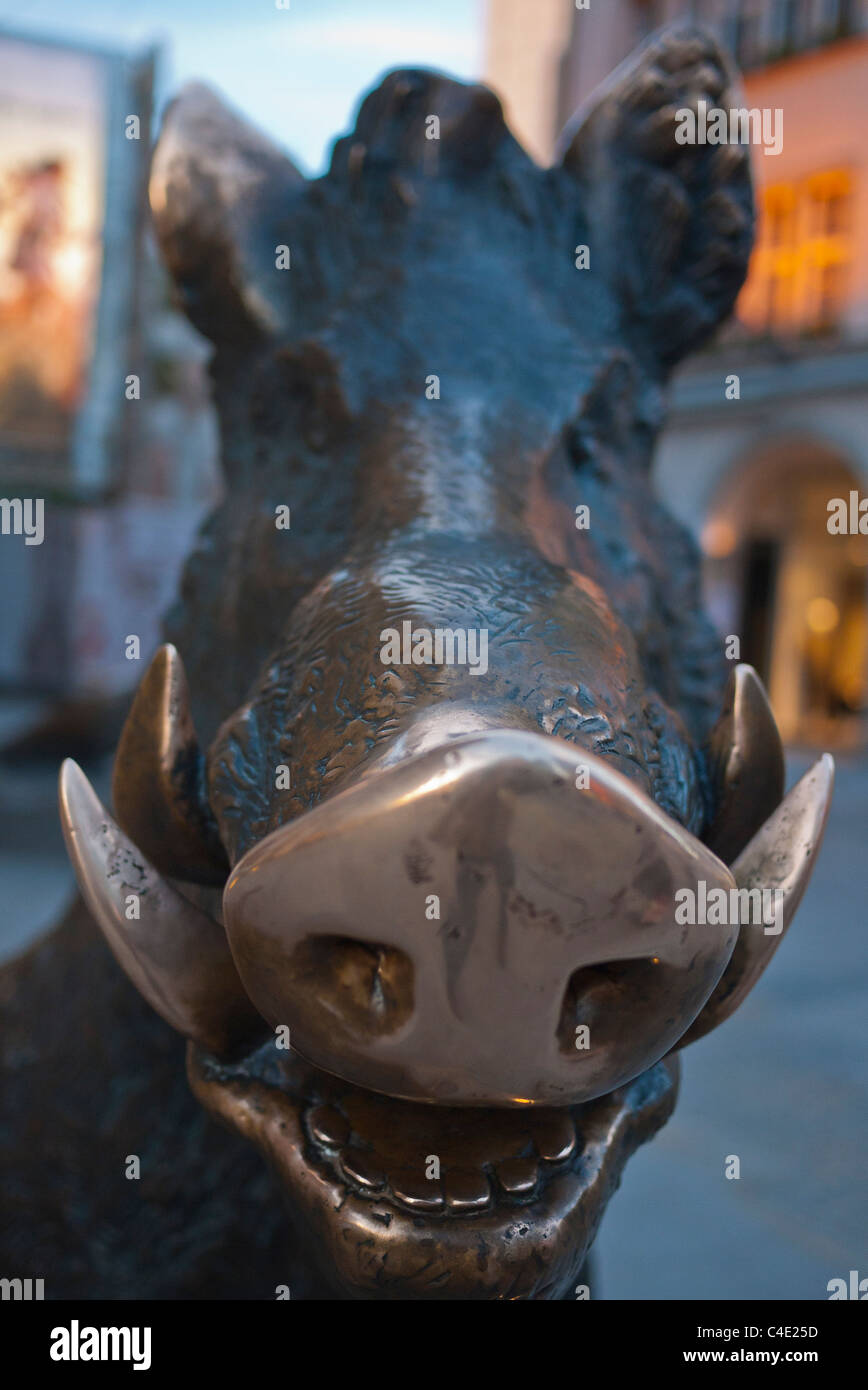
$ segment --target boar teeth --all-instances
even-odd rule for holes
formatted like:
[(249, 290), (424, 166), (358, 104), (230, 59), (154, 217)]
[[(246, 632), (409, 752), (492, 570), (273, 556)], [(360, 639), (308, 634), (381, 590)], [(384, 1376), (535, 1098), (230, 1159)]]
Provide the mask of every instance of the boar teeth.
[(724, 863), (731, 864), (779, 805), (783, 796), (785, 773), (782, 742), (762, 683), (752, 666), (740, 664), (732, 672), (719, 718), (710, 738), (708, 758), (716, 807), (710, 830), (704, 837), (705, 842)]
[(173, 645), (160, 647), (142, 681), (125, 724), (116, 754), (112, 791), (118, 822), (163, 874), (191, 882), (222, 886), (228, 874), (228, 863), (203, 788), (203, 762), (190, 713), (189, 694), (182, 661)]
[(825, 828), (834, 780), (834, 761), (825, 753), (795, 786), (737, 859), (731, 870), (740, 889), (780, 890), (782, 907), (774, 926), (781, 929), (773, 935), (761, 925), (742, 925), (730, 962), (700, 1014), (679, 1042), (678, 1049), (699, 1039), (726, 1019), (738, 1008), (770, 961), (791, 922), (811, 876)]
[(160, 876), (107, 813), (80, 768), (69, 759), (62, 766), (60, 778), (60, 810), (65, 841), (84, 899), (121, 967), (149, 1003), (172, 1027), (214, 1053), (223, 1054), (262, 1032), (264, 1025), (243, 990), (222, 928), (193, 905)]

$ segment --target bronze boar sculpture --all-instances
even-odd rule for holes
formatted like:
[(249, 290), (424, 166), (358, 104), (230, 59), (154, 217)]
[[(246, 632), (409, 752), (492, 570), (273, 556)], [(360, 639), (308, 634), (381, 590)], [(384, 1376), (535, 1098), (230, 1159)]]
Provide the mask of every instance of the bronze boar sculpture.
[[(211, 341), (227, 496), (203, 527), (159, 650), (137, 693), (116, 753), (112, 819), (74, 763), (61, 772), (61, 817), (84, 899), (119, 965), (156, 1013), (137, 1001), (83, 910), (4, 975), (7, 1092), (28, 1130), (5, 1144), (20, 1221), (7, 1223), (6, 1263), (47, 1278), (48, 1295), (298, 1297), (552, 1299), (570, 1296), (625, 1159), (672, 1113), (679, 1049), (726, 1019), (753, 985), (794, 914), (821, 838), (831, 787), (832, 761), (824, 757), (785, 798), (782, 746), (761, 685), (749, 666), (727, 671), (720, 641), (701, 612), (696, 547), (655, 498), (649, 471), (670, 371), (728, 315), (745, 275), (753, 234), (749, 150), (742, 145), (680, 146), (673, 136), (679, 107), (737, 104), (733, 74), (713, 39), (691, 27), (656, 35), (567, 128), (555, 166), (539, 169), (515, 142), (492, 92), (420, 70), (393, 72), (366, 98), (324, 177), (311, 181), (202, 87), (190, 87), (169, 110), (154, 158), (150, 196), (160, 246), (189, 318)], [(776, 917), (684, 920), (678, 894), (750, 904), (773, 893)], [(260, 1149), (289, 1202), (286, 1221), (254, 1153)], [(188, 1038), (188, 1080), (202, 1111), (184, 1093), (176, 1033)]]

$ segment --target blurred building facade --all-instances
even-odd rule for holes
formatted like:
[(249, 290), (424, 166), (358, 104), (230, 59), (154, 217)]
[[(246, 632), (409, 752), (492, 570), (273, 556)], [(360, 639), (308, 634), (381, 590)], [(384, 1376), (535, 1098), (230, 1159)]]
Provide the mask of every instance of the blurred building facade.
[[(592, 0), (585, 10), (568, 0), (488, 0), (486, 80), (501, 94), (514, 131), (541, 162), (550, 162), (559, 130), (592, 91), (648, 34), (663, 24), (692, 18), (714, 29), (734, 53), (744, 73), (745, 107), (784, 111), (781, 153), (753, 152), (758, 219), (756, 248), (734, 322), (678, 375), (672, 390), (670, 419), (656, 462), (658, 488), (673, 511), (697, 534), (705, 555), (707, 601), (721, 634), (740, 636), (742, 658), (755, 664), (766, 680), (782, 732), (791, 742), (859, 744), (866, 738), (868, 639), (868, 534), (829, 534), (830, 500), (868, 497), (868, 0)], [(727, 399), (726, 381), (737, 375), (741, 397)]]
[[(117, 695), (139, 683), (142, 665), (158, 642), (160, 617), (174, 596), (182, 563), (199, 523), (219, 492), (216, 427), (209, 398), (206, 345), (175, 309), (150, 233), (146, 193), (157, 50), (128, 53), (62, 39), (42, 39), (0, 27), (0, 392), (0, 492), (8, 509), (24, 500), (44, 505), (44, 538), (32, 544), (5, 524), (0, 541), (0, 693), (88, 699)], [(139, 661), (131, 660), (130, 636), (139, 638)]]

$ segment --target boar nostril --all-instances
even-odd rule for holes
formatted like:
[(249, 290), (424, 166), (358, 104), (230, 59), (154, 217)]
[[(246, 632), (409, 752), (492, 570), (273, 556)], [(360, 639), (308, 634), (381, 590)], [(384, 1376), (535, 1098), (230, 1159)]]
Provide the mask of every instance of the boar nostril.
[(661, 966), (651, 959), (606, 962), (580, 968), (573, 972), (567, 983), (557, 1030), (559, 1049), (562, 1054), (580, 1058), (587, 1054), (577, 1042), (577, 1028), (583, 1024), (590, 1030), (590, 1046), (602, 1044), (613, 1026), (623, 1027), (624, 1020), (630, 1016), (631, 1011), (655, 985), (659, 988)]
[(412, 1015), (414, 1007), (413, 968), (409, 957), (397, 948), (334, 935), (318, 935), (305, 937), (292, 952), (290, 971), (298, 1009), (313, 1019), (324, 1010), (331, 1016), (336, 1026), (357, 1039), (370, 1039), (391, 1034), (404, 1025)]

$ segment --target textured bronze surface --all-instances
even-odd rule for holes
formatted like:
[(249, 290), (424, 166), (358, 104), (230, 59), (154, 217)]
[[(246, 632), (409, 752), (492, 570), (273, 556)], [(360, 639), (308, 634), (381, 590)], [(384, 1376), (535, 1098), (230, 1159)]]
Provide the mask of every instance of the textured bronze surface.
[[(161, 248), (189, 317), (210, 339), (226, 493), (197, 538), (158, 654), (128, 718), (114, 775), (118, 828), (75, 772), (66, 771), (63, 820), (83, 892), (118, 961), (161, 1016), (190, 1038), (190, 1082), (205, 1106), (265, 1152), (289, 1201), (308, 1290), (315, 1260), (333, 1289), (364, 1297), (551, 1298), (567, 1296), (629, 1152), (666, 1120), (674, 1098), (672, 1047), (728, 1016), (774, 949), (731, 926), (685, 926), (674, 917), (675, 895), (773, 879), (793, 912), (821, 832), (830, 772), (821, 769), (782, 803), (778, 736), (753, 674), (740, 670), (717, 725), (727, 674), (720, 642), (700, 609), (697, 547), (655, 496), (650, 467), (670, 370), (729, 314), (747, 269), (754, 228), (748, 148), (677, 145), (675, 111), (702, 102), (739, 105), (733, 72), (712, 38), (692, 29), (655, 36), (567, 129), (554, 167), (538, 169), (512, 137), (493, 93), (416, 69), (390, 74), (366, 98), (324, 177), (312, 181), (203, 87), (190, 88), (168, 110), (154, 162), (151, 198)], [(161, 1106), (145, 1072), (110, 1073), (101, 1034), (131, 1028), (109, 971), (102, 1016), (82, 1044), (104, 1089), (141, 1090), (144, 1108)], [(80, 1171), (90, 1150), (61, 1105), (55, 1118)], [(197, 1149), (172, 1170), (171, 1200), (196, 1180)], [(243, 1033), (261, 1016), (274, 1035), (238, 1060)], [(455, 633), (485, 641), (485, 662), (455, 655)], [(107, 964), (76, 934), (76, 958), (103, 979)], [(136, 885), (144, 889), (141, 919), (129, 923), (123, 908)], [(452, 659), (424, 644), (437, 631), (453, 634)], [(216, 1201), (217, 1221), (236, 1239), (232, 1202)], [(101, 1243), (57, 1258), (100, 1262)], [(440, 116), (440, 140), (425, 139), (428, 114)], [(794, 858), (784, 843), (793, 824), (801, 835)], [(82, 1205), (78, 1187), (59, 1219)], [(45, 981), (38, 961), (23, 976)]]

